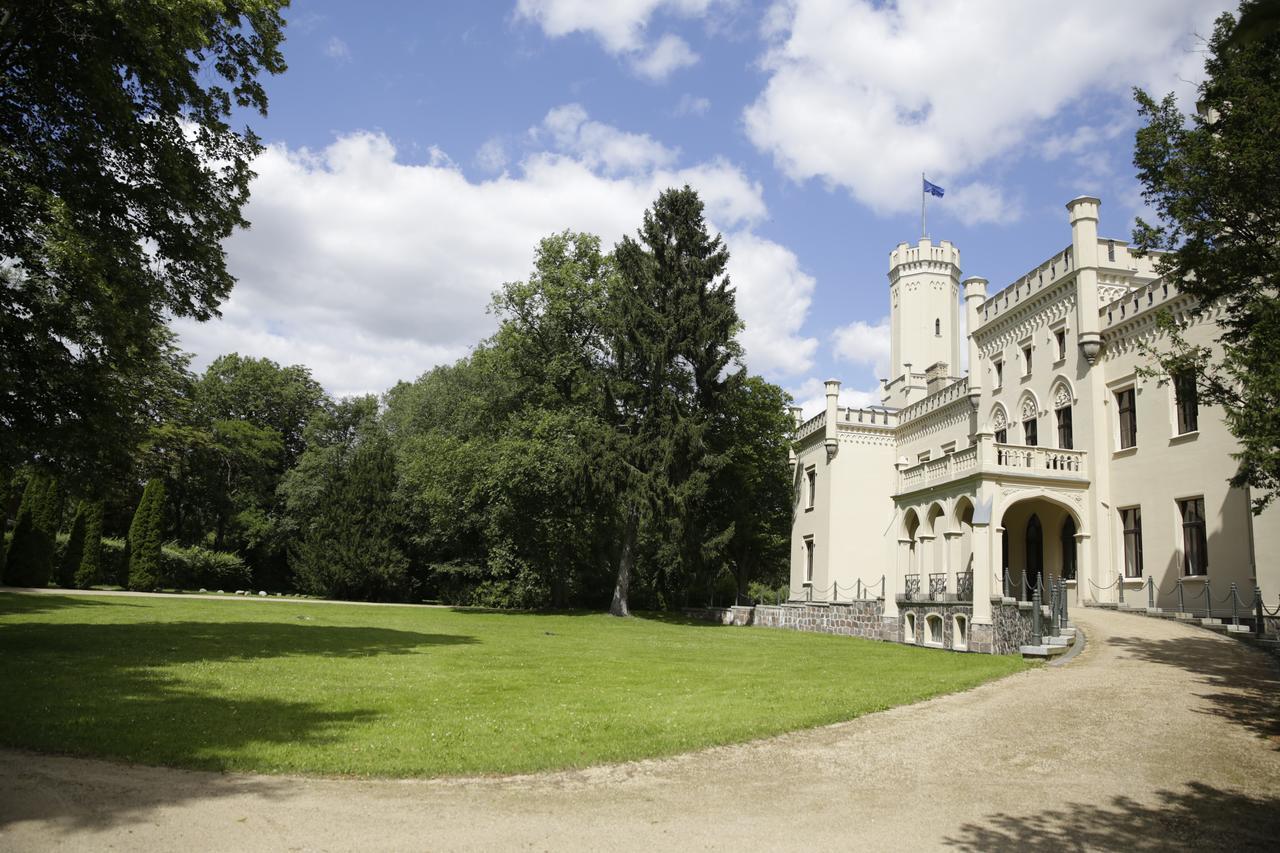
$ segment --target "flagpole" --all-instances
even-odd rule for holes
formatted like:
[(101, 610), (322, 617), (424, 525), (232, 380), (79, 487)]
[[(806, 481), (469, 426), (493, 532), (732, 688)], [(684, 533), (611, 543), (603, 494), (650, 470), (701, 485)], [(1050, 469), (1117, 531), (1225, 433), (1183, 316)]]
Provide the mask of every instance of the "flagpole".
[(921, 219), (921, 240), (927, 236), (926, 219), (926, 203), (925, 180), (925, 173), (922, 172), (921, 190), (922, 196)]

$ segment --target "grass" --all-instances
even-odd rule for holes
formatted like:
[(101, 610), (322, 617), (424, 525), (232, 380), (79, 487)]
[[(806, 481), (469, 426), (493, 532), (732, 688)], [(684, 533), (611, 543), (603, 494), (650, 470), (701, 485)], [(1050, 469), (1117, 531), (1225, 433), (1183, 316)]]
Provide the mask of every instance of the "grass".
[(193, 768), (374, 776), (427, 776), (535, 771), (657, 756), (830, 723), (971, 686), (1024, 668), (1020, 658), (960, 655), (861, 640), (766, 629), (728, 628), (663, 617), (618, 620), (599, 614), (546, 615), (276, 602), (0, 594), (0, 680), (4, 696), (0, 743), (7, 746)]

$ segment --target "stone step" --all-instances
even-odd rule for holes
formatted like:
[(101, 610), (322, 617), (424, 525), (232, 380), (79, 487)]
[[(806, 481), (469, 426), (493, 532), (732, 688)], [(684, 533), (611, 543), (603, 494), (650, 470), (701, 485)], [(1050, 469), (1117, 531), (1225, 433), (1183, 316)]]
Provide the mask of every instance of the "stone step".
[(1253, 633), (1252, 629), (1248, 626), (1243, 624), (1239, 625), (1228, 624), (1224, 626), (1228, 633), (1239, 634), (1249, 634)]
[(1031, 659), (1046, 660), (1066, 653), (1069, 647), (1065, 645), (1055, 645), (1043, 644), (1036, 646), (1027, 645), (1020, 647), (1019, 651), (1025, 659)]
[(1044, 645), (1061, 646), (1069, 646), (1073, 640), (1073, 638), (1059, 635), (1060, 636), (1047, 636), (1043, 638)]

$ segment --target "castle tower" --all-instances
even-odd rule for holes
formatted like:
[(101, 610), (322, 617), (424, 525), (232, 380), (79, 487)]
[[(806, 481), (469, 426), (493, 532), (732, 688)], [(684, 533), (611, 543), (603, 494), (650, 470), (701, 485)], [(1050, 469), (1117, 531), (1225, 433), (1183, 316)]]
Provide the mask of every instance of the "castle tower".
[(926, 377), (958, 376), (960, 372), (959, 302), (960, 298), (960, 252), (947, 240), (935, 246), (929, 238), (922, 238), (916, 246), (902, 242), (890, 255), (891, 347), (889, 381), (885, 384), (883, 400), (886, 406), (903, 407), (928, 394)]

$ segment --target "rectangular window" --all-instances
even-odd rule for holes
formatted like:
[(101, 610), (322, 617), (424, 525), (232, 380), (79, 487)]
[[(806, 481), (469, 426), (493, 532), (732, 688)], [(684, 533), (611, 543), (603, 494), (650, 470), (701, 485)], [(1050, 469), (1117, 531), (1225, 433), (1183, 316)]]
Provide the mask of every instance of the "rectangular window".
[(1130, 448), (1136, 446), (1136, 416), (1135, 389), (1131, 387), (1115, 393), (1119, 423), (1120, 449)]
[(1123, 532), (1125, 567), (1125, 576), (1132, 578), (1141, 577), (1143, 569), (1142, 564), (1142, 540), (1140, 507), (1120, 509)]
[(1000, 360), (995, 360), (993, 364), (995, 375), (995, 387), (998, 388), (1002, 387), (1003, 383), (1003, 362)]
[(1066, 358), (1067, 351), (1066, 346), (1066, 334), (1065, 330), (1059, 330), (1055, 332), (1055, 338), (1057, 346), (1058, 359), (1062, 360)]
[(995, 442), (1001, 444), (1007, 444), (1007, 429), (1001, 429), (995, 431), (994, 436)]
[(918, 463), (923, 463), (929, 461), (931, 455), (929, 451), (925, 451), (918, 454)]
[(1207, 545), (1204, 506), (1203, 497), (1178, 501), (1182, 522), (1184, 553), (1184, 575), (1207, 575)]
[(806, 509), (814, 509), (816, 501), (816, 472), (815, 468), (808, 468), (806, 471), (806, 488), (807, 492), (806, 503)]
[(1024, 438), (1024, 444), (1028, 446), (1038, 446), (1038, 434), (1037, 419), (1033, 418), (1023, 422)]
[(804, 541), (805, 552), (804, 559), (804, 583), (811, 584), (813, 579), (814, 561), (815, 546), (812, 538), (806, 538)]
[(1022, 351), (1024, 360), (1024, 375), (1031, 375), (1033, 363), (1032, 358), (1032, 347), (1028, 345), (1023, 347)]
[(1194, 371), (1187, 370), (1179, 373), (1174, 378), (1174, 382), (1177, 428), (1177, 433), (1181, 435), (1198, 431), (1198, 395)]
[(1072, 414), (1072, 408), (1069, 406), (1056, 410), (1057, 429), (1058, 437), (1058, 447), (1062, 449), (1073, 449)]

